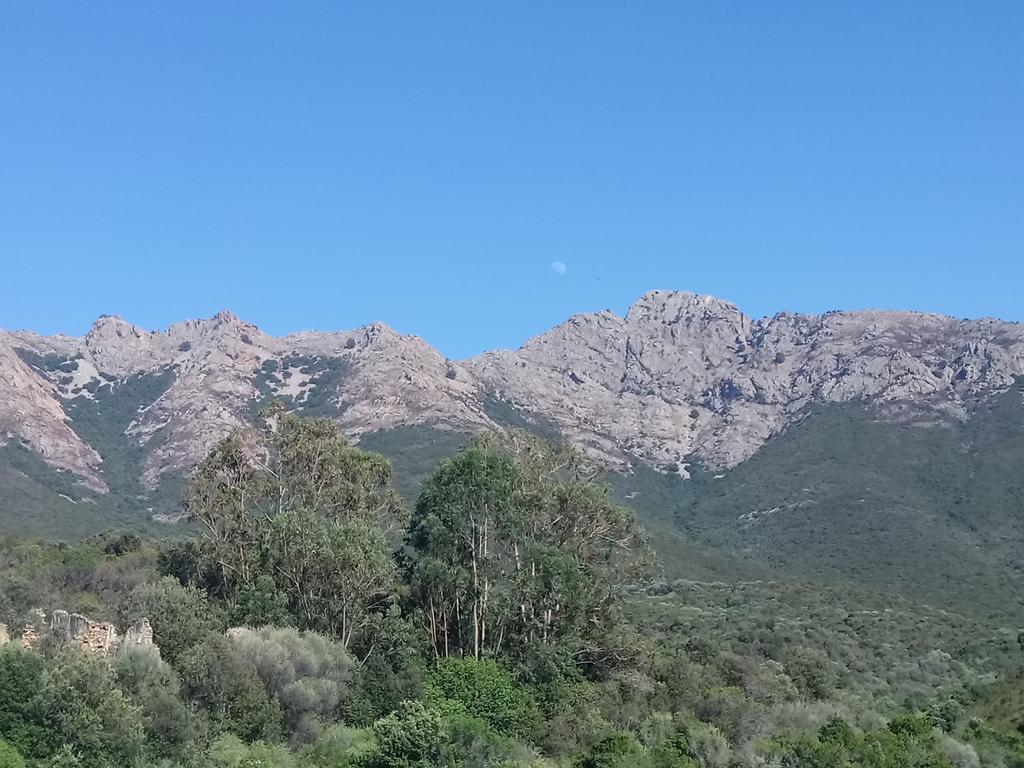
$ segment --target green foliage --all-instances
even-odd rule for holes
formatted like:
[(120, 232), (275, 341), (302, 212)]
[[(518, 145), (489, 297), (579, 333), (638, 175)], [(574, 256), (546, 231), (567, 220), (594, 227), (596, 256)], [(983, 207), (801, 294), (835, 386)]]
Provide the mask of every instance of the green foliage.
[(697, 705), (686, 697), (704, 685), (708, 690), (734, 685), (763, 705), (774, 706), (794, 701), (826, 698), (859, 709), (870, 706), (886, 714), (929, 702), (969, 701), (976, 691), (1017, 670), (1022, 659), (1013, 633), (998, 621), (985, 621), (890, 596), (814, 584), (763, 582), (740, 584), (680, 582), (653, 586), (627, 600), (627, 614), (659, 658), (654, 669), (666, 679), (667, 693), (680, 692), (676, 704)]
[(373, 729), (377, 744), (377, 751), (368, 757), (365, 764), (367, 768), (438, 768), (451, 765), (447, 755), (449, 739), (448, 728), (444, 718), (439, 710), (429, 708), (421, 702), (407, 702), (395, 713), (377, 722)]
[(224, 630), (224, 621), (220, 611), (215, 609), (200, 590), (191, 586), (183, 586), (174, 578), (167, 576), (156, 582), (139, 585), (128, 594), (119, 609), (119, 616), (123, 627), (143, 618), (148, 618), (153, 628), (154, 638), (162, 653), (172, 664), (187, 650), (193, 647), (207, 635)]
[(15, 747), (4, 740), (0, 738), (0, 768), (25, 768), (26, 764), (24, 759), (21, 754)]
[(0, 533), (45, 537), (52, 540), (78, 540), (122, 522), (144, 528), (137, 516), (130, 521), (110, 511), (101, 495), (87, 489), (68, 473), (60, 472), (45, 462), (36, 451), (12, 441), (0, 447)]
[(185, 653), (178, 663), (185, 695), (207, 712), (215, 729), (233, 733), (245, 740), (273, 739), (281, 734), (282, 713), (279, 705), (268, 693), (253, 663), (240, 654), (228, 638), (220, 635), (212, 635)]
[(507, 401), (494, 396), (485, 396), (483, 403), (484, 412), (496, 423), (510, 429), (525, 431), (552, 442), (559, 442), (563, 439), (557, 424), (541, 415), (523, 408), (518, 407)]
[(43, 659), (36, 654), (23, 651), (15, 646), (10, 645), (0, 648), (0, 732), (12, 747), (27, 755), (37, 755), (44, 751), (44, 746), (49, 737), (47, 730), (39, 721), (33, 707), (32, 693), (41, 689), (45, 667)]
[(364, 633), (362, 640), (353, 646), (353, 652), (361, 661), (355, 671), (350, 697), (346, 703), (345, 714), (346, 722), (359, 725), (368, 725), (397, 709), (402, 701), (420, 698), (427, 661), (424, 657), (422, 635), (419, 624), (402, 615), (396, 606), (387, 613), (376, 615), (373, 627)]
[(77, 652), (68, 652), (43, 672), (33, 708), (50, 736), (53, 748), (69, 746), (85, 768), (105, 768), (110, 764), (129, 765), (144, 754), (145, 738), (141, 712), (116, 685), (110, 670), (103, 660)]
[(795, 740), (781, 739), (766, 750), (784, 763), (815, 768), (832, 768), (836, 766), (857, 765), (866, 768), (956, 768), (953, 763), (940, 749), (938, 739), (930, 724), (919, 717), (901, 717), (890, 722), (887, 728), (862, 733), (840, 720), (833, 720), (822, 727), (816, 735), (801, 737)]
[(83, 764), (73, 749), (65, 744), (45, 762), (46, 768), (80, 768)]
[(644, 751), (633, 735), (622, 732), (616, 732), (605, 737), (591, 750), (589, 754), (579, 759), (576, 764), (580, 768), (629, 768), (646, 763)]
[(550, 446), (518, 432), (503, 440), (485, 438), (441, 465), (424, 487), (412, 519), (408, 541), (415, 554), (411, 576), (413, 596), (421, 612), (435, 657), (466, 655), (477, 659), (499, 653), (523, 657), (541, 646), (560, 646), (583, 663), (623, 659), (625, 642), (618, 634), (616, 586), (641, 574), (645, 546), (631, 512), (612, 503), (605, 488), (594, 482), (595, 470), (576, 450)]
[[(651, 581), (644, 536), (631, 512), (615, 504), (597, 468), (576, 452), (516, 432), (478, 439), (430, 474), (407, 530), (386, 460), (347, 446), (332, 423), (302, 420), (273, 408), (262, 446), (238, 434), (216, 446), (189, 491), (189, 504), (204, 532), (199, 540), (156, 543), (124, 530), (70, 545), (0, 539), (0, 615), (16, 638), (29, 607), (61, 607), (124, 624), (145, 616), (151, 620), (161, 652), (131, 646), (106, 659), (84, 655), (45, 636), (35, 650), (0, 647), (0, 759), (20, 766), (201, 768), (441, 768), (1016, 768), (1024, 764), (1024, 670), (1020, 624), (1000, 612), (960, 611), (837, 579), (803, 579), (824, 570), (790, 571), (727, 563), (725, 540), (738, 515), (727, 509), (713, 522), (697, 507), (687, 522), (704, 539), (657, 543), (714, 581)], [(692, 467), (700, 494), (727, 491), (713, 506), (758, 490), (707, 478)], [(770, 528), (773, 515), (744, 517), (745, 537)], [(741, 572), (759, 576), (750, 580), (716, 578)]]
[(311, 628), (338, 636), (347, 648), (396, 600), (397, 572), (386, 533), (402, 519), (401, 501), (391, 486), (392, 467), (383, 457), (349, 447), (335, 423), (325, 419), (302, 419), (283, 413), (279, 405), (268, 410), (267, 464), (252, 461), (252, 451), (237, 434), (218, 444), (197, 471), (186, 496), (190, 516), (199, 523), (204, 537), (202, 573), (216, 573), (214, 586), (233, 604), (235, 614), (274, 613), (286, 606), (300, 628)]
[(25, 768), (25, 759), (12, 745), (0, 737), (0, 768)]
[(305, 750), (304, 757), (311, 765), (324, 766), (332, 768), (356, 768), (367, 763), (376, 752), (376, 742), (372, 732), (365, 729), (356, 729), (340, 724), (335, 724), (325, 729), (316, 741)]
[(690, 479), (656, 473), (638, 464), (632, 475), (609, 475), (618, 495), (647, 519), (674, 530), (714, 560), (700, 569), (676, 555), (671, 538), (661, 553), (670, 576), (699, 579), (804, 579), (881, 591), (980, 616), (996, 613), (1014, 620), (1024, 617), (1024, 572), (1017, 565), (1017, 555), (1024, 544), (1024, 484), (1024, 399), (1019, 385), (991, 398), (965, 423), (922, 424), (881, 419), (862, 403), (820, 405), (733, 470), (715, 473), (693, 464)]
[(302, 632), (289, 628), (264, 627), (257, 630), (237, 629), (232, 632), (231, 641), (236, 653), (252, 665), (269, 695), (280, 707), (284, 714), (286, 729), (298, 741), (313, 741), (322, 731), (325, 723), (339, 718), (355, 664), (342, 644), (313, 632)]
[(385, 609), (393, 600), (397, 575), (390, 548), (380, 529), (364, 519), (354, 519), (341, 522), (299, 508), (276, 514), (268, 524), (274, 558), (278, 564), (279, 581), (292, 615), (296, 616), (300, 625), (338, 635), (348, 647), (358, 632), (372, 625), (373, 617)]
[(466, 715), (484, 722), (496, 731), (509, 736), (525, 736), (531, 719), (531, 709), (529, 701), (510, 673), (493, 660), (476, 661), (471, 659), (450, 658), (439, 661), (428, 677), (425, 687), (426, 700), (445, 713)]
[(138, 542), (137, 547), (126, 547), (126, 538), (121, 534), (115, 533), (96, 537), (73, 545), (40, 543), (32, 541), (0, 538), (0, 621), (17, 627), (30, 609), (42, 606), (58, 606), (72, 612), (84, 613), (95, 618), (110, 618), (128, 590), (157, 577), (158, 548), (151, 542)]
[(83, 395), (70, 400), (66, 406), (73, 430), (103, 456), (103, 472), (105, 481), (112, 487), (126, 493), (143, 493), (140, 481), (145, 453), (138, 440), (127, 434), (128, 427), (138, 417), (139, 409), (153, 403), (173, 384), (176, 375), (173, 369), (168, 368), (155, 373), (139, 374), (98, 387), (87, 397)]
[(414, 504), (426, 480), (437, 468), (441, 462), (455, 454), (468, 444), (470, 435), (421, 425), (415, 425), (371, 432), (361, 437), (359, 445), (364, 450), (376, 452), (387, 457), (396, 468), (395, 487), (410, 506)]
[[(172, 514), (180, 508), (179, 482), (174, 478), (165, 478), (156, 492), (145, 488), (141, 482), (145, 452), (159, 446), (159, 433), (150, 439), (145, 448), (126, 431), (142, 407), (153, 403), (173, 383), (175, 374), (171, 368), (154, 373), (135, 375), (123, 380), (92, 385), (64, 403), (72, 429), (102, 456), (102, 478), (109, 488), (109, 493), (99, 494), (87, 489), (71, 474), (59, 472), (45, 463), (33, 452), (16, 444), (0, 447), (0, 496), (6, 505), (0, 512), (0, 532), (47, 536), (67, 540), (77, 540), (113, 527), (125, 527), (152, 533), (166, 533), (166, 529), (153, 522), (153, 514)], [(78, 360), (63, 361), (55, 368), (45, 359), (33, 361), (44, 366), (42, 370), (75, 369)]]
[(126, 648), (114, 659), (114, 673), (117, 684), (140, 709), (148, 747), (151, 754), (163, 758), (181, 758), (186, 755), (191, 744), (202, 731), (202, 723), (180, 697), (180, 681), (177, 674), (151, 647)]
[(251, 744), (247, 744), (233, 734), (227, 733), (220, 736), (210, 748), (207, 766), (211, 768), (298, 768), (299, 763), (296, 757), (285, 747), (260, 741)]
[(19, 358), (28, 365), (42, 372), (49, 372), (62, 371), (66, 372), (75, 370), (77, 366), (75, 360), (59, 353), (40, 354), (32, 350), (18, 347), (15, 351)]
[[(349, 375), (350, 367), (348, 362), (338, 357), (317, 357), (292, 355), (283, 359), (280, 365), (275, 361), (267, 361), (257, 373), (254, 380), (257, 395), (251, 403), (251, 415), (255, 418), (266, 404), (278, 399), (290, 409), (310, 418), (334, 418), (346, 409), (346, 405), (338, 399), (338, 391), (345, 378)], [(279, 390), (288, 384), (288, 380), (294, 375), (294, 371), (309, 378), (308, 383), (300, 396), (283, 395)]]

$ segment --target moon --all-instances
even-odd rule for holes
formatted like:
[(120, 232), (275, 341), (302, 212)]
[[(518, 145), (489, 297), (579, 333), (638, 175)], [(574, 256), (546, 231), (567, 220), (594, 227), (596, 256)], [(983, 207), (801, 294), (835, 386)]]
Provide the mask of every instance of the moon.
[(555, 261), (551, 263), (550, 267), (553, 272), (558, 275), (565, 275), (567, 272), (567, 268), (566, 264), (560, 261)]

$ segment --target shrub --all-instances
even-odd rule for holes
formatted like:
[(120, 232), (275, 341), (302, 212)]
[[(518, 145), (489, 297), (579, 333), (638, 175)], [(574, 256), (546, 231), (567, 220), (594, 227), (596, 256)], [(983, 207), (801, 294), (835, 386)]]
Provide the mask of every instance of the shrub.
[(120, 607), (119, 616), (122, 623), (126, 625), (147, 617), (153, 627), (154, 639), (162, 654), (173, 666), (185, 651), (196, 645), (207, 635), (224, 631), (224, 619), (212, 606), (202, 591), (190, 586), (182, 586), (178, 580), (169, 575), (155, 582), (141, 585), (131, 591)]
[(229, 731), (247, 740), (275, 738), (280, 733), (281, 711), (277, 703), (270, 698), (253, 664), (236, 651), (228, 639), (220, 635), (212, 635), (199, 645), (183, 654), (179, 664), (183, 687), (186, 696), (209, 713), (213, 722), (219, 729)]
[(461, 714), (480, 719), (498, 732), (507, 735), (522, 735), (528, 729), (530, 718), (530, 705), (527, 697), (508, 671), (494, 661), (450, 658), (440, 661), (435, 669), (429, 674), (425, 688), (427, 699), (446, 713)]
[(338, 642), (314, 632), (303, 632), (290, 628), (265, 627), (260, 629), (237, 629), (232, 631), (231, 643), (238, 655), (252, 665), (269, 695), (279, 703), (284, 713), (287, 729), (299, 742), (310, 742), (320, 735), (324, 722), (336, 716), (347, 691), (354, 663), (344, 647)]
[(16, 748), (4, 740), (0, 738), (0, 768), (25, 768), (25, 763), (24, 759)]

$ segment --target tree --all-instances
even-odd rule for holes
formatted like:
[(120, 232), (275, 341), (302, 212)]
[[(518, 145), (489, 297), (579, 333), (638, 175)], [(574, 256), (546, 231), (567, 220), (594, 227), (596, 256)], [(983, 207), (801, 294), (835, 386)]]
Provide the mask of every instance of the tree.
[(39, 716), (54, 740), (54, 745), (66, 745), (76, 753), (85, 768), (106, 768), (109, 764), (130, 765), (144, 754), (144, 733), (141, 710), (126, 698), (117, 686), (105, 661), (78, 651), (69, 651), (61, 654), (42, 676), (34, 705)]
[(337, 424), (327, 419), (306, 419), (284, 413), (280, 407), (272, 407), (267, 414), (268, 428), (259, 440), (253, 435), (234, 434), (215, 447), (201, 465), (187, 492), (187, 510), (203, 530), (205, 555), (219, 575), (222, 592), (243, 613), (274, 611), (283, 603), (294, 616), (299, 627), (331, 633), (348, 648), (360, 632), (373, 625), (373, 616), (385, 611), (397, 598), (397, 573), (386, 533), (397, 526), (403, 515), (399, 497), (392, 487), (392, 467), (382, 456), (353, 449), (342, 437)]
[(509, 672), (492, 660), (477, 661), (470, 659), (451, 658), (440, 661), (428, 677), (425, 687), (426, 698), (443, 712), (467, 715), (482, 721), (499, 733), (510, 736), (521, 736), (527, 732), (531, 715), (530, 703), (523, 691)]
[(248, 742), (263, 738), (272, 739), (279, 735), (282, 717), (280, 706), (269, 696), (253, 663), (237, 652), (228, 638), (220, 635), (211, 635), (202, 643), (182, 655), (179, 665), (183, 689), (188, 698), (208, 712), (214, 725), (220, 730), (232, 732)]
[(509, 457), (484, 448), (471, 448), (443, 463), (427, 482), (417, 505), (409, 540), (420, 555), (415, 574), (422, 609), (426, 617), (431, 643), (436, 657), (468, 654), (477, 659), (501, 649), (509, 611), (501, 604), (508, 581), (503, 579), (508, 551), (501, 545), (508, 532), (514, 528), (516, 468)]
[(500, 653), (522, 656), (535, 646), (555, 645), (567, 649), (581, 665), (624, 660), (628, 643), (617, 637), (619, 587), (644, 572), (649, 552), (632, 513), (612, 503), (608, 489), (597, 482), (597, 468), (573, 448), (552, 445), (526, 434), (514, 433), (509, 437), (484, 436), (457, 456), (442, 463), (424, 487), (414, 512), (408, 542), (415, 555), (411, 576), (413, 593), (421, 612), (435, 658), (466, 655), (478, 659)]
[(185, 507), (191, 520), (201, 527), (207, 546), (205, 552), (218, 573), (220, 584), (226, 591), (250, 584), (254, 577), (265, 542), (257, 508), (270, 492), (267, 474), (261, 471), (259, 458), (241, 432), (236, 432), (219, 442), (199, 465), (185, 491)]
[(144, 618), (150, 621), (154, 634), (154, 640), (163, 656), (171, 663), (175, 663), (182, 653), (194, 646), (209, 634), (224, 631), (224, 618), (216, 611), (203, 593), (193, 586), (183, 586), (173, 577), (167, 576), (155, 582), (139, 585), (128, 594), (119, 608), (120, 622), (126, 626)]
[(370, 624), (373, 616), (386, 609), (394, 600), (397, 574), (391, 551), (379, 528), (366, 519), (340, 521), (301, 509), (284, 511), (270, 519), (268, 526), (275, 544), (273, 560), (278, 580), (288, 597), (288, 603), (300, 626), (329, 633), (339, 638), (345, 647), (349, 647), (355, 635)]

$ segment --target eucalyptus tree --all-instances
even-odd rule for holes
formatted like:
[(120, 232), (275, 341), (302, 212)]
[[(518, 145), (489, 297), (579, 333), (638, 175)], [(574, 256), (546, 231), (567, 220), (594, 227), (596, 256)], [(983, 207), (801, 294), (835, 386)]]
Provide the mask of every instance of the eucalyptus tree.
[(554, 646), (567, 650), (581, 663), (611, 660), (625, 652), (615, 640), (619, 587), (640, 575), (650, 563), (648, 547), (631, 511), (614, 504), (595, 464), (572, 447), (551, 444), (523, 433), (478, 437), (465, 451), (441, 464), (422, 490), (412, 518), (408, 542), (413, 553), (411, 584), (434, 657), (520, 655), (535, 647)]
[(301, 418), (275, 405), (265, 412), (266, 429), (262, 432), (237, 432), (222, 440), (200, 465), (185, 495), (189, 517), (200, 525), (204, 538), (204, 551), (221, 578), (224, 597), (254, 603), (253, 592), (269, 589), (279, 591), (299, 626), (331, 633), (347, 647), (361, 629), (397, 599), (397, 573), (389, 539), (400, 527), (404, 510), (392, 484), (393, 468), (383, 456), (358, 450), (345, 441), (337, 424), (331, 420)]

